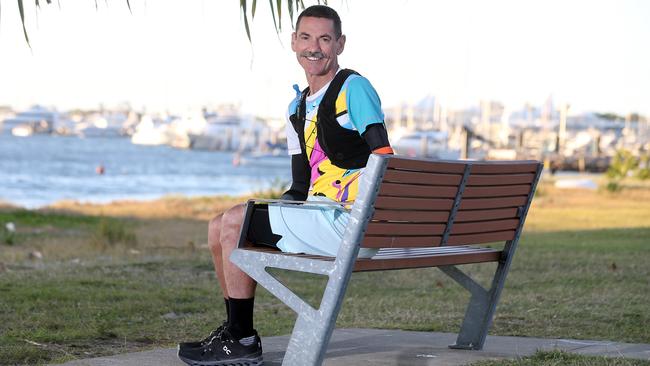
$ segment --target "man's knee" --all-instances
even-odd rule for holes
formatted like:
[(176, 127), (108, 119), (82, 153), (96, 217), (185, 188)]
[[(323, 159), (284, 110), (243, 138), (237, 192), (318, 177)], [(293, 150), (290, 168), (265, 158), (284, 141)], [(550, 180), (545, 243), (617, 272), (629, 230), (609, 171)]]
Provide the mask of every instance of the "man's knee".
[(222, 230), (228, 228), (235, 228), (239, 229), (243, 220), (244, 215), (245, 211), (245, 204), (239, 204), (232, 207), (225, 212), (224, 213), (222, 219), (222, 227), (221, 225)]
[(213, 249), (216, 247), (220, 247), (220, 242), (219, 238), (220, 236), (223, 218), (223, 212), (210, 220), (208, 226), (208, 244), (211, 249)]
[(239, 234), (243, 220), (246, 206), (244, 204), (240, 204), (232, 207), (223, 214), (221, 228), (220, 237), (221, 245), (236, 245), (236, 238)]

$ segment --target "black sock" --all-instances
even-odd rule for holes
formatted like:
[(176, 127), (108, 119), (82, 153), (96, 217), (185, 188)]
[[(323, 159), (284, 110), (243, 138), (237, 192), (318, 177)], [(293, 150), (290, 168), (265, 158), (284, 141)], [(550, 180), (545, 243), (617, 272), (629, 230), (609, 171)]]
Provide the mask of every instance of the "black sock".
[(253, 322), (254, 297), (247, 299), (238, 299), (230, 297), (228, 300), (229, 304), (229, 322), (228, 329), (235, 339), (240, 339), (254, 335)]
[(228, 298), (224, 298), (224, 301), (226, 309), (226, 324), (229, 324), (230, 320), (229, 307), (229, 300)]

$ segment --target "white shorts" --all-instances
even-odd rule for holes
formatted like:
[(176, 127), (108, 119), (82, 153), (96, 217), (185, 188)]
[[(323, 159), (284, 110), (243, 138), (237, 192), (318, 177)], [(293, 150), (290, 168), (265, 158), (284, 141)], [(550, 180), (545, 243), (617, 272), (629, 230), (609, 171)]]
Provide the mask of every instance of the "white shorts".
[[(336, 205), (306, 204), (299, 206), (269, 204), (269, 220), (273, 233), (282, 237), (276, 244), (278, 248), (284, 252), (293, 253), (301, 253), (328, 256), (336, 256), (339, 248), (350, 216), (349, 212), (342, 207)], [(358, 258), (368, 258), (376, 254), (377, 249), (360, 248)], [(329, 198), (318, 196), (309, 196), (307, 201), (335, 202)]]

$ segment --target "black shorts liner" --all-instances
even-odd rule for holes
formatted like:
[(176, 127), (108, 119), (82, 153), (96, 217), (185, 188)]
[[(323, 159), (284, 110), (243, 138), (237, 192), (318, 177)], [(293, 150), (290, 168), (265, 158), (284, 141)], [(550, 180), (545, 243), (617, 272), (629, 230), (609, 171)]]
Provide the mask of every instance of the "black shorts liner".
[(277, 248), (277, 242), (283, 237), (273, 233), (271, 229), (267, 204), (254, 204), (252, 207), (252, 212), (250, 218), (250, 222), (246, 236), (246, 240), (256, 245), (270, 246), (269, 247)]

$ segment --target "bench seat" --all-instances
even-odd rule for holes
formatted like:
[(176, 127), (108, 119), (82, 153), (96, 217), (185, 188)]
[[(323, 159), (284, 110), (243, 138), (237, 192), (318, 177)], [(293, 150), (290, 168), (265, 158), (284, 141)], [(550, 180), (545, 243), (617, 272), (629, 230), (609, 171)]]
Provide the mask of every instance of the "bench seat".
[[(497, 262), (501, 257), (503, 251), (487, 247), (473, 246), (462, 246), (431, 247), (421, 248), (382, 248), (373, 258), (361, 258), (356, 261), (352, 272), (395, 270), (413, 268), (421, 268), (489, 262)], [(329, 262), (333, 262), (335, 257), (287, 253), (268, 247), (254, 247), (246, 249), (249, 251), (299, 258)]]

